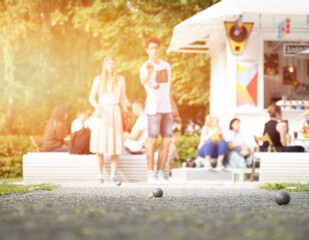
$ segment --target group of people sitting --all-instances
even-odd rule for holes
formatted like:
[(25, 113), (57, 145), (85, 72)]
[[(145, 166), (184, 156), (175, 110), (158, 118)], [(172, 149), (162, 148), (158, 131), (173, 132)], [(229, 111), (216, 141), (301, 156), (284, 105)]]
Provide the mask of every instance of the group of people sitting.
[[(226, 168), (243, 168), (250, 167), (252, 163), (252, 157), (253, 149), (246, 144), (243, 136), (240, 131), (240, 119), (236, 118), (230, 120), (229, 129), (224, 135), (219, 124), (219, 119), (215, 116), (207, 115), (201, 131), (201, 140), (197, 152), (198, 156), (204, 159), (205, 168), (210, 169), (215, 167), (219, 170)], [(81, 113), (78, 118), (73, 121), (71, 127), (71, 132), (72, 136), (70, 141), (66, 140), (66, 128), (67, 110), (65, 106), (60, 105), (55, 107), (49, 120), (45, 130), (43, 151), (50, 152), (59, 152), (72, 151), (72, 140), (81, 131), (88, 129), (89, 133), (84, 139), (88, 139), (88, 143), (83, 142), (84, 146), (79, 146), (79, 150), (86, 147), (87, 151), (79, 153), (89, 154), (89, 146), (90, 130), (92, 129), (94, 112), (91, 109)], [(287, 140), (288, 128), (287, 123), (282, 120), (281, 108), (273, 103), (268, 109), (270, 120), (265, 124), (263, 135), (268, 133), (278, 153), (279, 152), (304, 152), (303, 146), (288, 146)], [(144, 111), (145, 105), (144, 100), (136, 100), (132, 105), (132, 112), (136, 118), (136, 122), (131, 132), (124, 132), (126, 154), (144, 154), (144, 145), (148, 136), (147, 131), (147, 116)], [(267, 151), (268, 143), (265, 142), (261, 147), (262, 150)], [(175, 144), (171, 144), (172, 152), (177, 155), (175, 148)], [(216, 157), (218, 162), (214, 163), (211, 160)], [(69, 145), (71, 140), (70, 148), (63, 145)]]
[[(205, 122), (201, 132), (201, 141), (197, 151), (198, 156), (204, 159), (205, 168), (210, 169), (215, 167), (219, 170), (226, 168), (243, 168), (250, 167), (252, 163), (252, 157), (253, 149), (246, 144), (242, 135), (240, 132), (240, 119), (235, 118), (230, 121), (229, 130), (224, 137), (219, 124), (219, 119), (214, 116), (206, 115)], [(305, 152), (304, 147), (300, 146), (288, 146), (287, 138), (288, 132), (288, 126), (286, 121), (282, 121), (282, 115), (281, 108), (274, 104), (273, 104), (268, 107), (268, 111), (270, 119), (269, 121), (265, 123), (263, 135), (268, 134), (277, 152)], [(262, 151), (267, 151), (269, 143), (265, 142), (261, 147)], [(212, 164), (211, 160), (213, 158), (217, 158), (217, 162)]]
[[(90, 109), (80, 113), (78, 117), (71, 123), (71, 138), (66, 138), (67, 132), (66, 122), (68, 115), (67, 108), (62, 105), (57, 105), (54, 109), (47, 123), (44, 134), (43, 148), (42, 152), (67, 152), (81, 154), (90, 154), (89, 144), (90, 140), (90, 133), (93, 129), (94, 121), (95, 121), (94, 110)], [(124, 132), (125, 141), (124, 143), (127, 154), (140, 154), (144, 153), (144, 145), (148, 136), (147, 131), (147, 123), (148, 125), (147, 116), (144, 111), (145, 105), (143, 100), (140, 99), (133, 102), (132, 107), (132, 113), (136, 118), (136, 122), (131, 132)]]
[[(240, 120), (237, 118), (232, 119), (229, 125), (229, 130), (224, 137), (221, 129), (219, 125), (219, 119), (214, 116), (207, 115), (205, 119), (205, 123), (202, 129), (201, 134), (201, 141), (198, 148), (197, 152), (198, 156), (205, 159), (204, 164), (206, 169), (212, 169), (215, 165), (218, 170), (221, 170), (228, 166), (232, 168), (243, 168), (248, 167), (250, 163), (249, 158), (251, 155), (252, 151), (244, 141), (243, 137), (239, 130), (240, 130)], [(211, 162), (211, 158), (217, 158), (217, 162), (215, 164)]]

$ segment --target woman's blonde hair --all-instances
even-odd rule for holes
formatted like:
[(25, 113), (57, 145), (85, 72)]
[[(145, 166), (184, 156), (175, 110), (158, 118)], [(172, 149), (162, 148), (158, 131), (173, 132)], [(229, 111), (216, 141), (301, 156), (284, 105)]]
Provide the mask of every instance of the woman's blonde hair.
[(271, 104), (268, 108), (268, 112), (270, 117), (276, 117), (276, 113), (281, 113), (281, 109), (278, 105), (274, 104)]
[(213, 118), (212, 117), (212, 116), (208, 114), (209, 115), (206, 115), (205, 119), (205, 123), (203, 124), (207, 127), (211, 127)]
[(115, 65), (115, 69), (112, 78), (112, 93), (116, 88), (118, 83), (118, 79), (117, 64), (115, 58), (112, 56), (106, 56), (103, 62), (101, 75), (100, 80), (101, 85), (103, 93), (104, 93), (107, 91), (108, 81), (108, 74), (106, 68), (106, 63), (110, 60), (114, 61)]

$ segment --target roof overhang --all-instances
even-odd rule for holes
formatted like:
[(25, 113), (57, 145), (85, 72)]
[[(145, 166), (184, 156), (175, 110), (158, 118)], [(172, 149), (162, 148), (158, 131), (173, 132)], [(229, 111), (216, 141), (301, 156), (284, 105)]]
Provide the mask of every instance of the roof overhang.
[(272, 30), (277, 28), (280, 21), (284, 20), (288, 17), (293, 19), (291, 23), (291, 27), (296, 30), (305, 27), (309, 28), (309, 24), (306, 24), (307, 15), (309, 15), (309, 0), (222, 0), (222, 1), (191, 17), (177, 25), (174, 29), (172, 38), (167, 52), (209, 53), (209, 50), (216, 44), (224, 43), (224, 38), (221, 36), (225, 36), (224, 21), (235, 21), (241, 14), (243, 17), (243, 22), (254, 22), (256, 26), (261, 26), (265, 30)]

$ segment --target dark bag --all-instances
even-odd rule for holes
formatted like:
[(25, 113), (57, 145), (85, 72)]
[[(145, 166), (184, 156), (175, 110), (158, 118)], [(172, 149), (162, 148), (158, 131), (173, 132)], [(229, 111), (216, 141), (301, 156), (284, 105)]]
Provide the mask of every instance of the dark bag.
[(90, 154), (90, 150), (89, 152), (90, 146), (90, 140), (91, 130), (87, 128), (83, 128), (73, 133), (70, 140), (69, 149), (69, 153), (72, 154)]

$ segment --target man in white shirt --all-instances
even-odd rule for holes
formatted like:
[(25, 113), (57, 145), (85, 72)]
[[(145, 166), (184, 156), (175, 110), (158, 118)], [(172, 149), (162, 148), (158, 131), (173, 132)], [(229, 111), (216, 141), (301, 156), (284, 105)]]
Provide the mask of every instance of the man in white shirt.
[(144, 101), (142, 100), (136, 100), (132, 105), (132, 112), (137, 118), (136, 122), (131, 132), (131, 133), (126, 132), (125, 131), (124, 136), (126, 139), (124, 144), (129, 153), (133, 154), (135, 153), (142, 152), (143, 148), (143, 146), (147, 138), (148, 134), (148, 121), (147, 116), (144, 111), (145, 105)]
[(78, 118), (73, 121), (71, 125), (71, 134), (72, 134), (77, 131), (82, 129), (84, 127), (84, 123), (88, 117), (87, 114), (88, 113), (83, 112), (81, 113), (80, 113)]
[[(145, 110), (148, 118), (148, 135), (146, 152), (148, 172), (148, 183), (166, 182), (163, 171), (165, 166), (171, 141), (172, 132), (173, 118), (178, 117), (178, 111), (175, 103), (171, 97), (170, 93), (171, 79), (171, 69), (170, 64), (160, 59), (159, 60), (160, 43), (160, 39), (154, 37), (150, 37), (145, 42), (146, 53), (148, 54), (149, 59), (142, 66), (140, 70), (140, 75), (141, 83), (144, 85), (147, 95)], [(161, 133), (162, 141), (158, 158), (157, 171), (157, 175), (154, 171), (154, 154), (157, 138)]]

